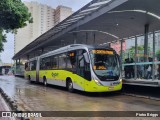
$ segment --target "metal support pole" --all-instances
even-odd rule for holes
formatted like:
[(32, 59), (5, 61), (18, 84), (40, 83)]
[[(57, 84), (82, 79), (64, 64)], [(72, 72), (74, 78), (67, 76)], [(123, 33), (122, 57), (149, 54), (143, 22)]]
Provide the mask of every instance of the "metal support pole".
[[(145, 25), (144, 38), (144, 62), (147, 62), (148, 60), (148, 34), (149, 28), (149, 24), (147, 24)], [(144, 73), (147, 73), (147, 69), (144, 64)], [(148, 75), (144, 74), (144, 78), (145, 77)]]
[(145, 31), (144, 38), (144, 62), (147, 62), (148, 58), (148, 34), (149, 28), (149, 24), (146, 24), (145, 26), (145, 30), (144, 33)]
[(122, 74), (123, 67), (122, 69), (123, 59), (123, 43), (124, 39), (123, 39), (119, 42), (121, 42), (121, 51), (120, 58), (121, 62), (120, 66), (121, 72)]
[(134, 78), (137, 79), (137, 67), (136, 63), (138, 62), (137, 59), (137, 36), (135, 36), (135, 60), (134, 73)]
[(95, 43), (95, 36), (96, 38), (95, 34), (95, 32), (93, 36), (94, 36), (94, 45)]
[(153, 65), (152, 70), (152, 77), (153, 75), (152, 80), (156, 79), (155, 78), (155, 70), (154, 72), (155, 68), (155, 32), (153, 32), (153, 60), (152, 67)]

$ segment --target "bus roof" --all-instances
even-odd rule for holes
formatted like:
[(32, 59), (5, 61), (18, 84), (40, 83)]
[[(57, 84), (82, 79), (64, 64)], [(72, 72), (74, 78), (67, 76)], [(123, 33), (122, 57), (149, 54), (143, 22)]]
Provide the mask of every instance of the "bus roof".
[(93, 45), (79, 44), (73, 44), (63, 47), (60, 48), (49, 52), (41, 55), (40, 57), (42, 58), (45, 57), (49, 56), (53, 54), (58, 54), (69, 51), (79, 49), (87, 49), (85, 50), (90, 49), (95, 49), (93, 48), (98, 49), (103, 49), (101, 48), (106, 49), (114, 50), (112, 49), (114, 48), (111, 48), (105, 45)]

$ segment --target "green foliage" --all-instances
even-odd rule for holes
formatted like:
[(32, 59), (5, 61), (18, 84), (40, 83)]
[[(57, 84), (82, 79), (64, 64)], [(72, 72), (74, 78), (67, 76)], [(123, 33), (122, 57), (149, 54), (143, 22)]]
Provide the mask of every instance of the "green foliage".
[(24, 5), (25, 4), (20, 1), (22, 0), (1, 0), (0, 3), (0, 52), (3, 51), (3, 42), (6, 42), (6, 37), (7, 36), (3, 35), (3, 31), (6, 30), (8, 32), (13, 32), (17, 30), (15, 29), (21, 28), (27, 25), (27, 22), (32, 23), (33, 21), (32, 16), (31, 18), (31, 13), (28, 12), (28, 8)]
[(159, 62), (160, 61), (160, 49), (156, 51), (156, 55)]
[(4, 50), (3, 47), (3, 43), (6, 42), (6, 35), (1, 33), (3, 33), (3, 31), (0, 27), (0, 52)]
[(3, 29), (8, 30), (12, 30), (16, 29), (21, 28), (27, 25), (26, 23), (27, 21), (32, 22), (31, 14), (29, 13), (28, 12), (28, 8), (24, 5), (25, 4), (20, 1), (22, 0), (1, 0), (0, 5), (0, 27)]
[(160, 49), (156, 51), (156, 55), (160, 55)]

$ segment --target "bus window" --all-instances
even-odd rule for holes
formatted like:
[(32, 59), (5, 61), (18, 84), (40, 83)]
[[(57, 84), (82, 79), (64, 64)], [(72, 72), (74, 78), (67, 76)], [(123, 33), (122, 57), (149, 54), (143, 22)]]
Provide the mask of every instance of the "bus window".
[(58, 69), (58, 56), (52, 56), (51, 59), (52, 64), (51, 62), (52, 65), (52, 69)]
[(44, 65), (43, 62), (44, 64), (44, 59), (40, 59), (40, 70), (43, 70), (44, 66)]
[(67, 68), (72, 68), (71, 59), (70, 61), (70, 56), (68, 55), (67, 54), (66, 59)]
[(82, 66), (82, 69), (85, 65), (84, 64), (84, 60), (83, 56), (79, 56), (79, 61), (80, 59), (79, 64), (80, 69)]
[(45, 58), (45, 69), (49, 70), (50, 68), (51, 70), (51, 61), (50, 57), (46, 57), (48, 58)]
[(32, 61), (29, 63), (30, 67), (30, 71), (36, 70), (36, 60), (35, 60), (33, 61)]
[(110, 50), (100, 49), (102, 50), (97, 49), (99, 50), (91, 50), (90, 54), (91, 56), (92, 63), (93, 69), (96, 75), (103, 81), (103, 80), (105, 81), (106, 79), (111, 80), (117, 80), (119, 78), (120, 74), (119, 65), (118, 58), (117, 58), (115, 53), (114, 55), (114, 52)]
[(44, 58), (40, 60), (40, 69), (43, 70), (47, 70), (51, 69), (51, 62), (50, 57), (46, 57), (48, 58)]
[(29, 69), (29, 65), (28, 64), (30, 63), (26, 62), (25, 65), (25, 70), (28, 71)]
[(66, 67), (66, 54), (63, 54), (59, 55), (59, 69), (67, 68)]
[(66, 59), (67, 64), (67, 68), (73, 68), (71, 69), (76, 68), (76, 51), (70, 51), (67, 56), (67, 61)]

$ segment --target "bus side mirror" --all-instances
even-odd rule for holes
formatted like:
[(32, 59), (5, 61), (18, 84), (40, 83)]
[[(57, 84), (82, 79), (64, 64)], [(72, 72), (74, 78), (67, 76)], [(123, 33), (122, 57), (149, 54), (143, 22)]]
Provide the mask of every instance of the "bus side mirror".
[(86, 62), (87, 63), (89, 63), (89, 58), (87, 53), (84, 53), (83, 55)]

